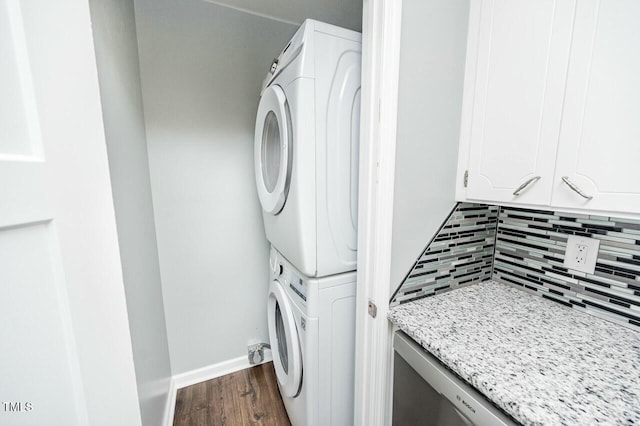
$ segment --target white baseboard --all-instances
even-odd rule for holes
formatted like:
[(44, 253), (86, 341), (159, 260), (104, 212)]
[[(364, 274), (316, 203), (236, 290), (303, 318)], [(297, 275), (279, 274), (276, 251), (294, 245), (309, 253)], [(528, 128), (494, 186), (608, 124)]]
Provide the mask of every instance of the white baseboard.
[[(173, 423), (177, 390), (189, 386), (219, 377), (257, 365), (250, 364), (247, 355), (207, 366), (175, 375), (171, 379), (164, 422), (165, 426), (171, 426)], [(272, 361), (272, 355), (270, 350), (265, 350), (263, 363)]]
[[(173, 377), (173, 381), (177, 390), (189, 386), (219, 377), (254, 366), (249, 363), (247, 355), (214, 364), (194, 370), (175, 375)], [(263, 364), (272, 360), (272, 359), (270, 350), (265, 350)]]

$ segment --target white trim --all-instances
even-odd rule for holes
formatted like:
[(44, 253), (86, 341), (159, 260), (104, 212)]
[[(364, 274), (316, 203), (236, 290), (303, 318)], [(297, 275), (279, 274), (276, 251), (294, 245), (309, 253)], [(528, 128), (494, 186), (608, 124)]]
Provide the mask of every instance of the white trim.
[(169, 389), (165, 408), (165, 412), (163, 421), (163, 425), (168, 426), (172, 426), (174, 421), (175, 408), (177, 392), (177, 387), (176, 389), (174, 378), (170, 378)]
[[(390, 298), (391, 236), (393, 213), (398, 82), (400, 50), (402, 0), (365, 0), (363, 14), (363, 61), (359, 203), (358, 274), (358, 290), (356, 300), (356, 359), (354, 409), (354, 425), (389, 425), (391, 421), (391, 402), (392, 356), (391, 342), (392, 328), (386, 318)], [(370, 299), (377, 305), (377, 315), (375, 319), (368, 315), (367, 304)]]
[[(247, 355), (239, 357), (179, 374), (173, 376), (172, 381), (175, 386), (176, 390), (199, 383), (229, 374), (252, 367), (260, 364), (250, 365)], [(263, 363), (272, 361), (271, 350), (265, 350)]]
[(618, 211), (590, 209), (582, 208), (584, 209), (559, 206), (539, 204), (533, 204), (513, 202), (507, 202), (491, 200), (474, 199), (466, 198), (463, 193), (461, 196), (456, 195), (455, 201), (462, 202), (477, 203), (519, 208), (550, 211), (563, 213), (600, 216), (624, 219), (638, 219), (639, 214), (636, 212)]

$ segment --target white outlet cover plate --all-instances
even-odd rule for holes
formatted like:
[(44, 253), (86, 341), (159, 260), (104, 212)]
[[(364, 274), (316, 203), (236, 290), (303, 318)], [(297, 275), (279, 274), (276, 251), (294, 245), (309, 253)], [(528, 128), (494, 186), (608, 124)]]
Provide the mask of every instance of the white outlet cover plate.
[[(576, 236), (569, 236), (567, 242), (564, 261), (564, 266), (571, 270), (576, 271), (585, 272), (591, 274), (595, 273), (595, 268), (599, 247), (600, 241), (596, 239)], [(578, 263), (576, 259), (578, 254), (578, 245), (583, 245), (587, 247), (587, 251), (584, 263)]]

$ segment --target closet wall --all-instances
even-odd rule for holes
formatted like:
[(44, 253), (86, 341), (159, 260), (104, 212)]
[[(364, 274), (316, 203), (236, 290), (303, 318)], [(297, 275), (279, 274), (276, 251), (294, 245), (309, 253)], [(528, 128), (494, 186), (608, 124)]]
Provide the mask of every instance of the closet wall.
[(394, 197), (391, 273), (391, 295), (395, 291), (424, 248), (424, 243), (433, 237), (455, 205), (454, 195), (464, 75), (469, 5), (469, 0), (404, 0), (402, 6), (402, 25), (399, 81), (396, 162)]
[(119, 245), (140, 408), (143, 425), (161, 425), (165, 408), (171, 374), (154, 221), (141, 94), (133, 0), (90, 0), (90, 6), (108, 158)]
[(255, 118), (262, 82), (271, 63), (296, 30), (297, 26), (253, 15), (207, 2), (190, 0), (135, 0), (143, 97), (154, 207), (171, 363), (173, 375), (246, 356), (248, 339), (268, 341), (266, 306), (268, 286), (268, 243), (265, 236), (254, 180), (253, 147)]

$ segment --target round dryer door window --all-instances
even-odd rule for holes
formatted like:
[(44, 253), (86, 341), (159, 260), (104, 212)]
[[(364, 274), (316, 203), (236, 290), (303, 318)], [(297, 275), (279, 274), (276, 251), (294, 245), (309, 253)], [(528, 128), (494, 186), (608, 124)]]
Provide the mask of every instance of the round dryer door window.
[(281, 284), (277, 280), (272, 282), (269, 293), (268, 304), (268, 327), (274, 366), (279, 384), (284, 395), (288, 397), (294, 397), (298, 395), (301, 388), (302, 370), (302, 363), (300, 345), (295, 320), (288, 297)]
[(258, 194), (263, 210), (267, 213), (275, 215), (281, 211), (285, 204), (289, 189), (291, 170), (292, 143), (291, 138), (291, 123), (287, 100), (281, 86), (273, 85), (266, 88), (260, 99), (256, 120), (254, 158), (255, 162), (255, 174)]

